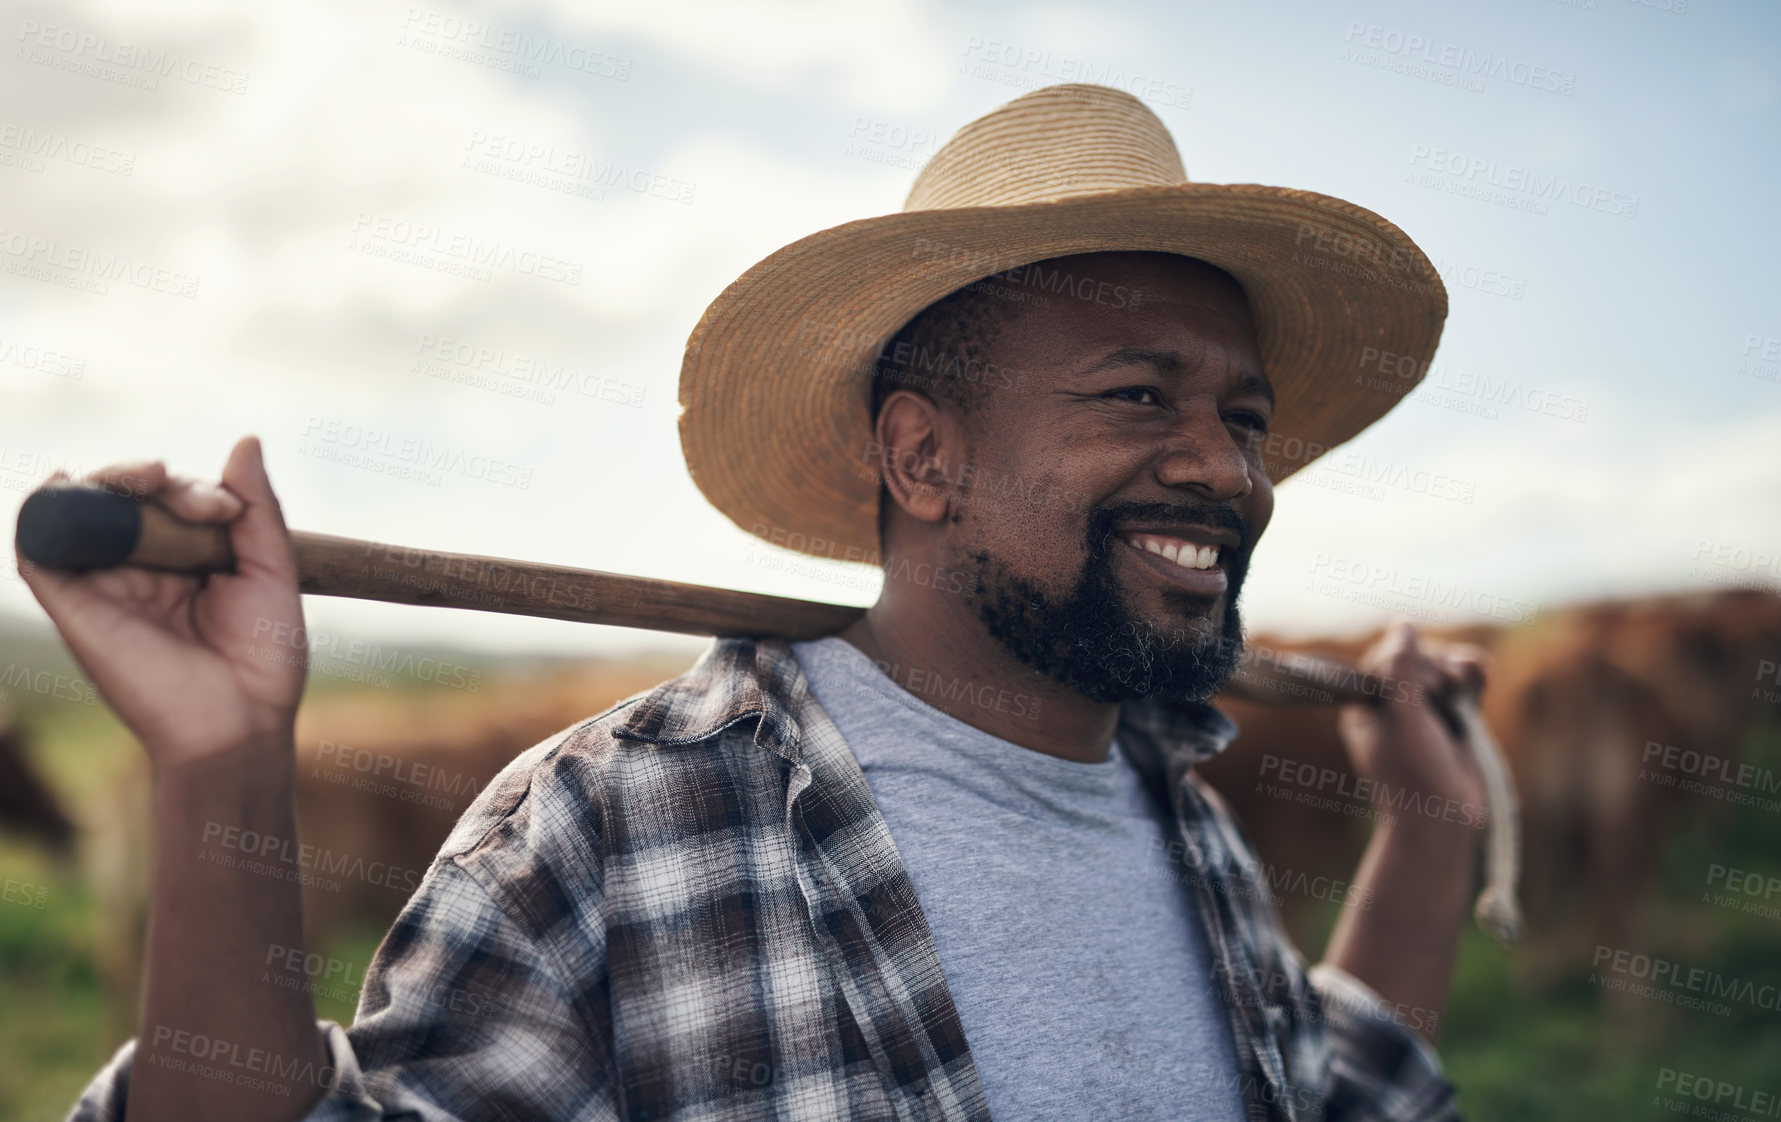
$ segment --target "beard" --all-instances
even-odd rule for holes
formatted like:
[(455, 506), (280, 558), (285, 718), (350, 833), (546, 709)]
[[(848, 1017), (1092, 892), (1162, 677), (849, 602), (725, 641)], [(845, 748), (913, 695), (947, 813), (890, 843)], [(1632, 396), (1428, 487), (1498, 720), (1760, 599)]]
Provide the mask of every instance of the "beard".
[[(1072, 589), (1061, 598), (1048, 594), (1042, 586), (981, 551), (966, 554), (975, 575), (975, 606), (990, 632), (1016, 660), (1101, 703), (1153, 697), (1166, 702), (1202, 702), (1214, 696), (1240, 664), (1243, 643), (1238, 598), (1253, 543), (1241, 518), (1230, 507), (1148, 503), (1100, 508), (1090, 513), (1086, 534), (1086, 561)], [(1113, 549), (1127, 547), (1117, 539), (1117, 525), (1188, 521), (1236, 532), (1240, 544), (1229, 552), (1228, 585), (1223, 608), (1208, 630), (1198, 624), (1208, 619), (1205, 598), (1171, 590), (1163, 592), (1164, 601), (1178, 626), (1161, 626), (1133, 611), (1113, 574)]]

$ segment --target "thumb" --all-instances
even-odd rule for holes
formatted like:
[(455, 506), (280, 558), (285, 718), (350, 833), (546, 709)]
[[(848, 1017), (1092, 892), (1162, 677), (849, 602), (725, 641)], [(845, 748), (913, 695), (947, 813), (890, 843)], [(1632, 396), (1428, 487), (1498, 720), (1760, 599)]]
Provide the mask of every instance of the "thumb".
[(246, 436), (235, 445), (222, 472), (221, 483), (243, 503), (244, 511), (230, 526), (231, 541), (241, 575), (249, 575), (258, 572), (295, 579), (295, 562), (280, 503), (273, 491), (264, 466), (261, 444), (256, 436)]

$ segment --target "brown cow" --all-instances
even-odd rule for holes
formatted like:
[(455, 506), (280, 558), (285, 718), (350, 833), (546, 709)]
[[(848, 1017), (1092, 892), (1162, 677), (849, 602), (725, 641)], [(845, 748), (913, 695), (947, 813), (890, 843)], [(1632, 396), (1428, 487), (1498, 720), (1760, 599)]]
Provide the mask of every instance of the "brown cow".
[(71, 855), (75, 836), (74, 826), (49, 788), (40, 778), (30, 761), (27, 730), (9, 706), (0, 701), (0, 827), (41, 843), (57, 859)]
[(1533, 805), (1528, 816), (1528, 897), (1548, 915), (1552, 933), (1528, 964), (1549, 974), (1573, 965), (1596, 945), (1648, 950), (1655, 880), (1663, 848), (1683, 822), (1718, 822), (1733, 808), (1718, 795), (1750, 793), (1781, 801), (1773, 775), (1767, 788), (1744, 792), (1699, 762), (1721, 760), (1720, 772), (1734, 772), (1752, 727), (1773, 720), (1778, 710), (1752, 692), (1759, 663), (1781, 649), (1781, 598), (1747, 591), (1586, 605), (1562, 616), (1563, 636), (1515, 635), (1529, 648), (1526, 656), (1507, 661), (1502, 693), (1487, 707), (1505, 744), (1511, 745), (1524, 799)]

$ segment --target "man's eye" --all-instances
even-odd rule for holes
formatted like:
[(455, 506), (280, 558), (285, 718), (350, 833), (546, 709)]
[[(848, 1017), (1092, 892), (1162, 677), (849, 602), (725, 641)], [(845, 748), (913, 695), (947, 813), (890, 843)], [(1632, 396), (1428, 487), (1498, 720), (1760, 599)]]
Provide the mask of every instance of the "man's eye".
[[(1160, 395), (1153, 389), (1149, 387), (1135, 387), (1125, 387), (1108, 392), (1104, 397), (1118, 398), (1140, 404), (1160, 404)], [(1147, 394), (1150, 400), (1141, 400)]]
[(1267, 419), (1255, 413), (1247, 411), (1241, 411), (1227, 415), (1227, 423), (1238, 424), (1258, 432), (1266, 432), (1268, 425)]

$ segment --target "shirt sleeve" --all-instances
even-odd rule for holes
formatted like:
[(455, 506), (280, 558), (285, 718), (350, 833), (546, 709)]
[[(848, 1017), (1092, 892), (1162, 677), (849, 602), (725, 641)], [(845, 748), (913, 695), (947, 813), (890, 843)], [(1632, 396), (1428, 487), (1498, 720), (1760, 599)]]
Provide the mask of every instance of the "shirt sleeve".
[(1457, 1122), (1460, 1118), (1451, 1083), (1445, 1078), (1439, 1059), (1420, 1034), (1406, 1028), (1377, 993), (1353, 975), (1330, 963), (1321, 963), (1308, 970), (1308, 981), (1318, 996), (1327, 1037), (1327, 1096), (1324, 1114), (1325, 1120), (1375, 1119), (1387, 1122), (1418, 1120)]
[[(470, 1119), (568, 1119), (604, 1122), (618, 1119), (609, 1030), (586, 1022), (548, 951), (508, 916), (470, 873), (449, 858), (437, 862), (392, 927), (368, 969), (353, 1028), (318, 1021), (332, 1068), (304, 1074), (328, 1090), (303, 1122), (457, 1122)], [(70, 1113), (68, 1122), (123, 1122), (135, 1040), (126, 1043), (87, 1088)]]

